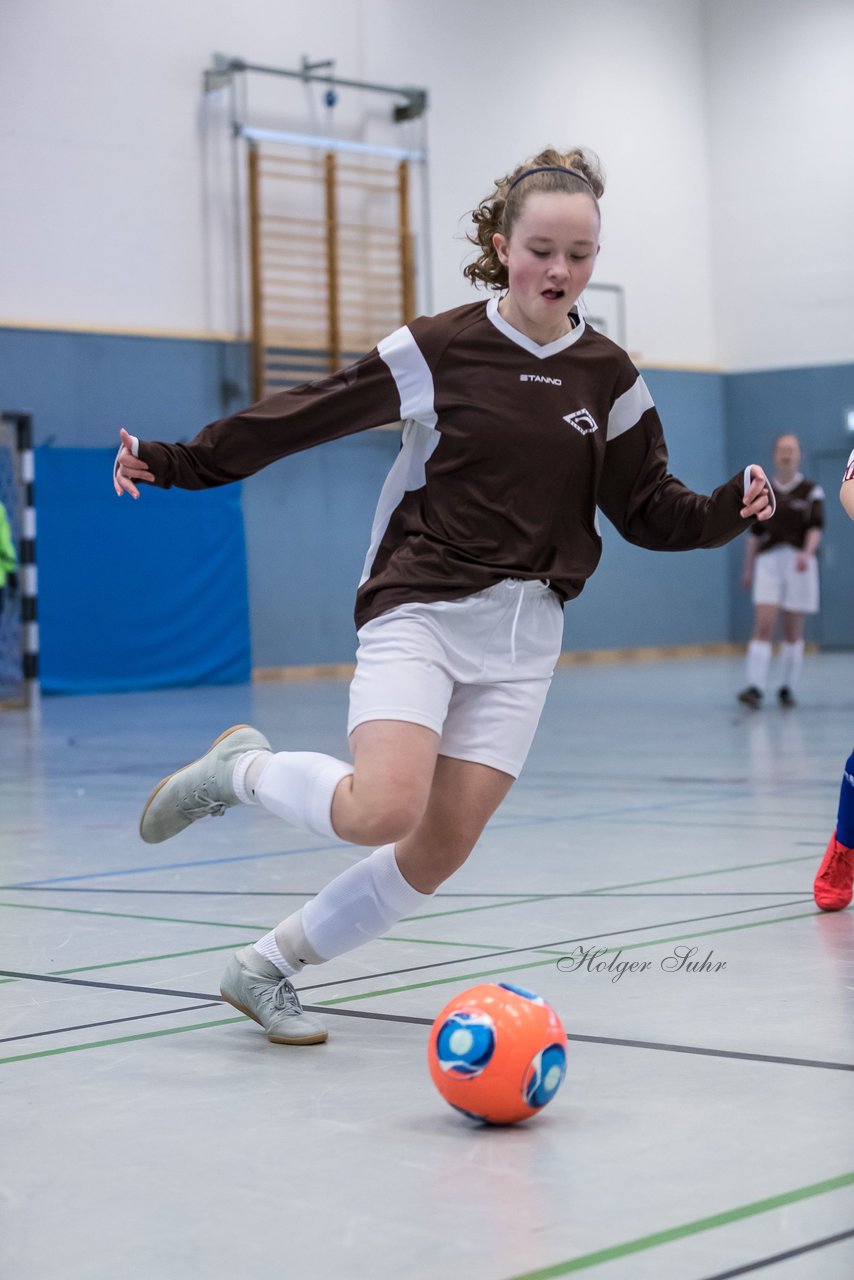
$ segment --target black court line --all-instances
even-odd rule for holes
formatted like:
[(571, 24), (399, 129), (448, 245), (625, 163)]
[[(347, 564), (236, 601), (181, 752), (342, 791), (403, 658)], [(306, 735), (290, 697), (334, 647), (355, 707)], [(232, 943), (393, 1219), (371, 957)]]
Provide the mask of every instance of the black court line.
[(658, 1042), (651, 1042), (621, 1038), (587, 1036), (581, 1034), (574, 1033), (566, 1035), (568, 1040), (583, 1043), (605, 1044), (620, 1047), (640, 1048), (692, 1055), (790, 1065), (854, 1072), (854, 1063), (843, 1063), (820, 1060), (804, 1059), (781, 1055), (771, 1055)]
[[(300, 988), (301, 991), (313, 990), (388, 977), (394, 977), (469, 962), (477, 962), (532, 952), (548, 951), (587, 941), (605, 940), (625, 934), (633, 934), (662, 929), (669, 929), (683, 925), (778, 909), (795, 905), (814, 904), (811, 896), (780, 904), (776, 903), (760, 906), (643, 926), (636, 926), (620, 930), (612, 930), (555, 941), (538, 943), (526, 946), (460, 957), (355, 977), (334, 982), (315, 983)], [(816, 915), (820, 914), (816, 908)]]
[(101, 989), (164, 995), (206, 1001), (219, 1001), (221, 997), (208, 993), (191, 992), (184, 990), (157, 988), (139, 985), (113, 983), (93, 980), (86, 980), (37, 973), (0, 969), (0, 977), (5, 977), (24, 980), (31, 980)]
[(304, 1005), (305, 1009), (329, 1015), (360, 1018), (378, 1021), (417, 1025), (431, 1027), (433, 1023), (433, 1019), (407, 1015), (390, 1014), (323, 1006), (316, 1006)]
[(85, 1023), (0, 1038), (0, 1044), (58, 1034), (77, 1031), (159, 1017), (170, 1016), (179, 1013), (187, 1012), (215, 1007), (223, 1002), (219, 1000), (211, 1000), (203, 1004), (196, 1004), (189, 1006), (174, 1007), (156, 1012)]
[[(631, 1039), (568, 1033), (568, 1042), (586, 1043), (617, 1047), (624, 1047), (772, 1064), (854, 1072), (854, 1064), (754, 1053)], [(186, 998), (206, 1000), (211, 1005), (228, 1003), (222, 997), (208, 993), (178, 992), (164, 989), (59, 977), (47, 975), (0, 970), (0, 975), (29, 980), (61, 983), (78, 986), (144, 993), (156, 995), (180, 995)], [(326, 1015), (360, 1018), (376, 1021), (432, 1026), (433, 1019), (406, 1015), (380, 1013), (372, 1011), (345, 1009), (321, 1005), (304, 1004), (305, 1010)]]
[[(385, 978), (394, 977), (460, 964), (472, 963), (532, 952), (546, 951), (588, 941), (607, 939), (626, 934), (633, 934), (749, 914), (813, 902), (812, 896), (781, 904), (772, 904), (654, 924), (630, 927), (622, 930), (611, 930), (561, 940), (450, 958), (444, 961), (435, 960), (428, 963), (331, 981), (315, 983), (300, 987), (300, 991), (318, 990)], [(163, 993), (205, 999), (210, 998), (205, 994), (169, 991), (165, 990), (70, 979), (50, 975), (42, 979), (47, 981), (68, 982), (101, 987), (144, 991), (159, 990)], [(0, 970), (0, 976), (13, 977), (39, 977), (31, 974)]]
[[(568, 1042), (597, 1044), (618, 1047), (626, 1047), (703, 1056), (854, 1072), (854, 1064), (831, 1062), (778, 1055), (758, 1054), (741, 1051), (719, 1050), (710, 1048), (614, 1037), (594, 1036), (568, 1032), (566, 1037)], [(433, 1019), (335, 1008), (328, 1006), (304, 1006), (325, 1014), (335, 1014), (395, 1022), (432, 1026)]]
[(766, 1267), (815, 1250), (829, 1246), (854, 1236), (854, 1229), (850, 1229), (756, 1261), (748, 1264), (703, 1278), (703, 1280), (728, 1280), (757, 1271)]
[[(488, 891), (476, 892), (438, 892), (431, 896), (435, 899), (480, 899), (484, 898), (511, 899), (533, 896), (543, 899), (566, 899), (599, 897), (628, 898), (661, 897), (728, 897), (751, 896), (757, 897), (786, 896), (799, 890), (790, 888), (786, 890), (729, 891), (708, 891), (704, 890), (623, 892), (604, 889), (571, 891), (541, 892), (528, 889), (517, 893)], [(216, 890), (202, 889), (120, 889), (98, 887), (25, 886), (18, 885), (0, 885), (1, 892), (13, 891), (31, 893), (96, 894), (155, 896), (203, 896), (264, 898), (315, 897), (320, 889), (283, 891), (279, 890), (263, 891)]]

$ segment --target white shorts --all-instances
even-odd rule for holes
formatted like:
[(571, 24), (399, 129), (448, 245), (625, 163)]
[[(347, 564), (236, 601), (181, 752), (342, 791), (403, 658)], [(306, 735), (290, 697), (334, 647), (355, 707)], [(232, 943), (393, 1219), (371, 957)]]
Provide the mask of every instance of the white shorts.
[(812, 614), (819, 612), (819, 587), (818, 566), (815, 556), (811, 556), (806, 569), (801, 571), (796, 570), (797, 549), (789, 545), (779, 545), (766, 552), (758, 553), (754, 565), (753, 588), (753, 603), (757, 605), (773, 605), (788, 612)]
[(562, 643), (563, 615), (557, 595), (543, 582), (505, 579), (492, 587), (459, 600), (401, 605), (365, 624), (358, 632), (357, 668), (351, 685), (348, 733), (369, 720), (398, 720), (423, 725), (440, 735), (439, 754), (487, 765), (517, 777), (523, 766), (534, 737)]

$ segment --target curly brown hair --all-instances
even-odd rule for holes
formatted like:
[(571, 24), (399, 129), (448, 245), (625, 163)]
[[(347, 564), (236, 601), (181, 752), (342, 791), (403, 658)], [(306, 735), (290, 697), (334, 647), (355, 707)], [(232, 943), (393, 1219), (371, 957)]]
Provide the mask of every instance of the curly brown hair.
[[(492, 238), (497, 231), (509, 238), (527, 197), (534, 191), (588, 194), (599, 213), (598, 199), (604, 192), (604, 177), (599, 160), (595, 153), (585, 148), (577, 147), (565, 152), (552, 148), (547, 148), (518, 166), (510, 173), (496, 180), (494, 193), (479, 203), (471, 214), (476, 230), (467, 237), (480, 251), (479, 256), (465, 267), (463, 274), (476, 285), (481, 284), (497, 291), (508, 286), (508, 269), (500, 262)], [(528, 170), (546, 170), (529, 174)]]

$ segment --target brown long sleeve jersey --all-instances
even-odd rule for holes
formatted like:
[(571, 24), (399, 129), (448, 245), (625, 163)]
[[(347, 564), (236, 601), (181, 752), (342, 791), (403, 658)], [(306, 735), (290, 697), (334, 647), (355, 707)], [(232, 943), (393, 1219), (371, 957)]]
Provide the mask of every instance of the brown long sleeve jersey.
[(654, 550), (674, 551), (723, 545), (753, 523), (740, 518), (744, 482), (741, 472), (707, 497), (696, 494), (667, 472), (667, 452), (660, 421), (647, 387), (624, 351), (579, 319), (570, 333), (542, 347), (505, 323), (494, 298), (416, 320), (394, 332), (360, 361), (332, 376), (282, 392), (206, 427), (188, 445), (140, 441), (139, 452), (161, 487), (204, 488), (239, 480), (292, 453), (377, 426), (403, 419), (402, 447), (380, 494), (355, 610), (357, 627), (401, 603), (459, 599), (508, 578), (547, 579), (563, 603), (579, 593), (602, 555), (596, 515), (597, 505), (629, 542)]
[(775, 480), (771, 482), (776, 502), (776, 508), (772, 517), (751, 532), (757, 540), (757, 554), (762, 554), (781, 545), (788, 545), (802, 551), (809, 529), (824, 529), (824, 503), (825, 495), (822, 487), (797, 473), (789, 483), (784, 485)]

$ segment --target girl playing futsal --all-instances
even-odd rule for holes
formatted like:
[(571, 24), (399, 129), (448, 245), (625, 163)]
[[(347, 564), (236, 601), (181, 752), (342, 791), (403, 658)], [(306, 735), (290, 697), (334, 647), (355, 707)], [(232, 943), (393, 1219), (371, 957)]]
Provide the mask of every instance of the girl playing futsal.
[(201, 758), (163, 779), (145, 804), (139, 831), (146, 842), (164, 841), (206, 815), (219, 816), (233, 804), (256, 804), (324, 838), (377, 847), (266, 936), (235, 953), (222, 979), (222, 997), (261, 1024), (275, 1043), (316, 1043), (328, 1035), (317, 1015), (304, 1011), (290, 981), (305, 965), (322, 963), (388, 931), (402, 916), (416, 912), (467, 857), (524, 765), (562, 644), (562, 606), (579, 593), (600, 559), (597, 505), (629, 542), (665, 551), (721, 546), (773, 511), (773, 501), (763, 469), (749, 465), (706, 498), (669, 475), (661, 424), (646, 385), (624, 351), (586, 324), (576, 305), (591, 276), (599, 248), (601, 176), (596, 158), (583, 150), (545, 150), (504, 177), (472, 214), (479, 255), (464, 272), (494, 296), (401, 327), (354, 365), (328, 378), (290, 389), (208, 426), (189, 444), (148, 443), (123, 432), (113, 475), (116, 492), (139, 497), (138, 483), (197, 489), (239, 480), (300, 449), (403, 419), (402, 447), (380, 494), (355, 610), (359, 644), (347, 726), (353, 763), (310, 752), (274, 752), (262, 733), (245, 725), (228, 728)]
[[(831, 836), (814, 883), (814, 896), (816, 904), (822, 909), (828, 911), (842, 910), (850, 904), (854, 895), (854, 752), (847, 760), (843, 773), (836, 826)], [(839, 499), (847, 513), (854, 521), (854, 451), (851, 452), (844, 475)]]
[(753, 589), (754, 625), (746, 659), (747, 686), (738, 694), (738, 700), (756, 710), (762, 706), (772, 653), (772, 643), (778, 612), (781, 616), (783, 637), (778, 684), (778, 701), (783, 708), (795, 706), (795, 693), (803, 659), (805, 615), (819, 612), (819, 577), (816, 556), (824, 522), (824, 494), (820, 486), (805, 478), (800, 471), (801, 450), (797, 437), (790, 432), (777, 437), (774, 444), (774, 470), (771, 482), (775, 498), (775, 516), (745, 539), (745, 559), (741, 585)]

